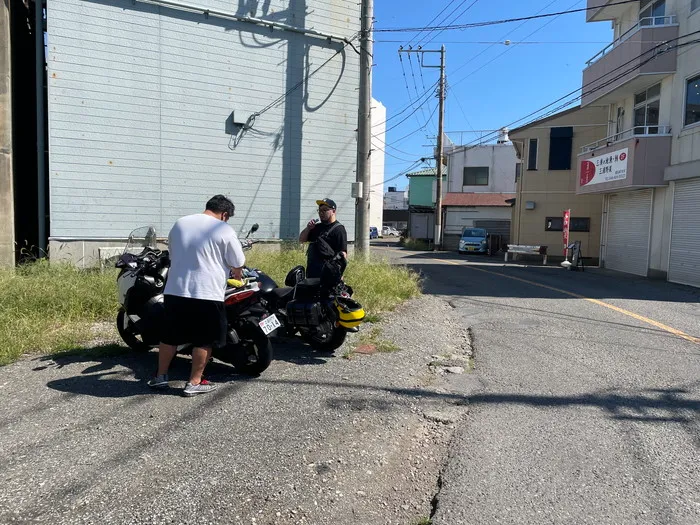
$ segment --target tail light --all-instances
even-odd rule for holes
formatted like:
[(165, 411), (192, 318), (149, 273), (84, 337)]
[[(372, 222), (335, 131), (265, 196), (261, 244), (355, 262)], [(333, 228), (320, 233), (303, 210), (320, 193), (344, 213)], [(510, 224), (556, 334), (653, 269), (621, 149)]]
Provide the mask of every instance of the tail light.
[(240, 290), (242, 291), (235, 292), (225, 298), (225, 305), (233, 305), (241, 302), (249, 298), (255, 294), (256, 290)]

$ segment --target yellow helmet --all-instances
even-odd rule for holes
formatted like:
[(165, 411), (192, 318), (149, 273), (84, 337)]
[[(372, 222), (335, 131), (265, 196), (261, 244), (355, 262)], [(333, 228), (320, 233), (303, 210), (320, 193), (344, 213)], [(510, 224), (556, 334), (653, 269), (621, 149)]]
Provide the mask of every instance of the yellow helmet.
[(354, 328), (360, 325), (365, 316), (365, 312), (360, 304), (352, 299), (344, 297), (336, 297), (334, 302), (339, 314), (339, 319), (338, 323), (345, 328)]

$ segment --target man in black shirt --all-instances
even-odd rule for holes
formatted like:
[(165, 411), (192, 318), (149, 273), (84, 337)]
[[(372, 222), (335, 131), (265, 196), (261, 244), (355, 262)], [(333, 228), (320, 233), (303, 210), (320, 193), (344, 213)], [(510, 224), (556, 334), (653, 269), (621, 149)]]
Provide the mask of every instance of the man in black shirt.
[[(320, 222), (314, 219), (309, 222), (307, 226), (299, 235), (300, 243), (310, 242), (307, 258), (306, 276), (311, 278), (320, 277), (324, 262), (340, 252), (347, 260), (347, 234), (345, 228), (336, 218), (336, 203), (332, 200), (328, 198), (316, 201)], [(329, 246), (333, 254), (327, 253), (318, 243), (318, 239), (323, 239)]]

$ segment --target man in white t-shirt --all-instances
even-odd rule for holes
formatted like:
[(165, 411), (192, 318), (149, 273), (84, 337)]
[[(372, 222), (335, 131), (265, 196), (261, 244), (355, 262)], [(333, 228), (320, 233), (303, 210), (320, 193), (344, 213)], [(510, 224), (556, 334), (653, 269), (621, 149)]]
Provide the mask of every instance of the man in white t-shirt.
[(221, 347), (226, 344), (227, 324), (224, 302), (226, 282), (230, 269), (234, 268), (234, 275), (239, 278), (245, 262), (241, 244), (234, 231), (226, 222), (234, 215), (235, 205), (224, 195), (216, 195), (209, 200), (203, 213), (186, 216), (178, 219), (169, 234), (169, 248), (171, 264), (164, 293), (165, 319), (159, 352), (158, 375), (147, 383), (154, 388), (168, 388), (168, 368), (177, 351), (177, 345), (193, 344), (191, 374), (183, 392), (184, 397), (211, 392), (216, 386), (202, 379), (203, 371), (210, 358), (214, 347)]

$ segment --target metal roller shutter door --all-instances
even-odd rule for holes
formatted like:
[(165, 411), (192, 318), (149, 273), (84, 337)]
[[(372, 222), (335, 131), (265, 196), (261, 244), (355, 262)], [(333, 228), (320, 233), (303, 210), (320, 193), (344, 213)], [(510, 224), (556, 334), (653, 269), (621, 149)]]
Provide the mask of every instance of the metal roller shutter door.
[(614, 194), (609, 197), (605, 268), (646, 277), (648, 268), (650, 226), (652, 198), (652, 190), (645, 190), (626, 193)]
[(674, 194), (673, 215), (669, 271), (669, 280), (673, 282), (700, 287), (700, 178), (686, 181), (676, 182)]

